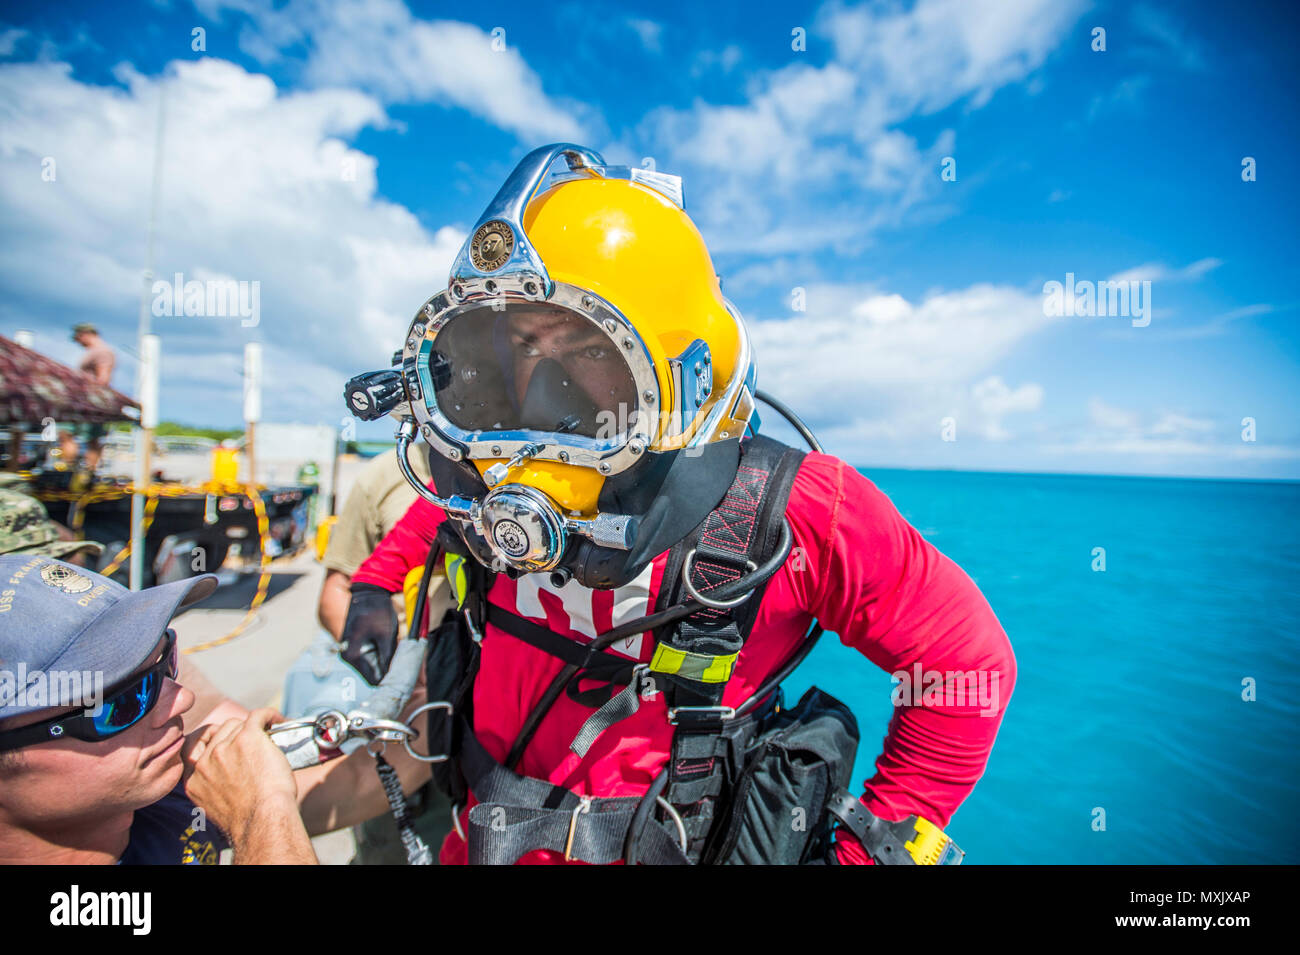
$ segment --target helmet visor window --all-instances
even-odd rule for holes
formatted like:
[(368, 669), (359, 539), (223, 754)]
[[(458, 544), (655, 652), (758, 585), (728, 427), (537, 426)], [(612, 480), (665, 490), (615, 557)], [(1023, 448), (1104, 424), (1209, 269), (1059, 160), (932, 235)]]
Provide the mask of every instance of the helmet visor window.
[(429, 370), (438, 409), (456, 427), (466, 432), (525, 431), (572, 434), (598, 439), (615, 438), (626, 426), (636, 409), (637, 388), (632, 373), (618, 347), (601, 328), (584, 317), (557, 305), (528, 303), (510, 305), (500, 311), (487, 306), (466, 310), (439, 329), (429, 356)]

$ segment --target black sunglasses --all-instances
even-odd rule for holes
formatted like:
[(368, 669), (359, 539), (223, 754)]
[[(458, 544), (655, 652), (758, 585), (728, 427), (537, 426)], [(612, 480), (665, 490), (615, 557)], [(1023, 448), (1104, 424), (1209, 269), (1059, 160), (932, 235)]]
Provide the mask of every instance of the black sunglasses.
[(167, 629), (167, 642), (160, 659), (148, 669), (107, 692), (97, 716), (84, 712), (61, 716), (42, 722), (0, 733), (0, 753), (69, 736), (91, 742), (106, 739), (129, 728), (150, 712), (159, 700), (164, 677), (175, 680), (179, 672), (179, 656), (175, 631)]

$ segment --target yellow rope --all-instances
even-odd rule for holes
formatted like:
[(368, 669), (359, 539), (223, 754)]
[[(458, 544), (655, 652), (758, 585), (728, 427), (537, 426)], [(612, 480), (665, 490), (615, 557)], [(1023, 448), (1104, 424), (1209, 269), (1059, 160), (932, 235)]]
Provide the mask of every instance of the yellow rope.
[[(175, 484), (151, 484), (142, 489), (146, 502), (142, 533), (147, 533), (161, 497), (178, 497), (196, 493), (220, 496), (240, 496), (248, 499), (252, 505), (257, 519), (260, 555), (260, 574), (255, 594), (245, 615), (235, 628), (223, 637), (185, 648), (180, 652), (189, 655), (229, 643), (241, 635), (252, 621), (268, 593), (272, 559), (268, 552), (269, 522), (263, 499), (256, 486), (210, 481), (202, 485), (190, 486)], [(39, 494), (42, 500), (67, 500), (73, 502), (70, 526), (81, 539), (86, 505), (133, 495), (138, 492), (134, 485), (110, 485), (79, 492), (47, 491)], [(116, 572), (131, 552), (133, 544), (129, 541), (100, 573), (107, 577)]]
[(227, 643), (237, 638), (252, 621), (258, 609), (266, 598), (271, 574), (269, 568), (271, 561), (266, 544), (269, 536), (269, 523), (262, 498), (255, 488), (249, 487), (245, 493), (252, 503), (257, 518), (261, 553), (261, 570), (256, 592), (244, 617), (231, 632), (220, 638), (186, 648), (182, 652), (186, 654), (198, 653)]

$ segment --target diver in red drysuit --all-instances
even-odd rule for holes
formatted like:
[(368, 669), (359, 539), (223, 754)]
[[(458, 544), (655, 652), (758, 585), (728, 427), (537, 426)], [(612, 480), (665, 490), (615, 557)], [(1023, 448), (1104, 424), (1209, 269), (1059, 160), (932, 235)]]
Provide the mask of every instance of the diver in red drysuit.
[[(870, 812), (891, 822), (916, 814), (943, 828), (983, 773), (1015, 681), (1016, 664), (1008, 638), (974, 581), (907, 523), (880, 489), (836, 457), (810, 452), (799, 467), (785, 513), (793, 533), (793, 554), (770, 580), (754, 626), (726, 686), (722, 705), (735, 706), (747, 699), (792, 653), (814, 618), (885, 671), (915, 677), (918, 662), (924, 675), (983, 672), (984, 699), (926, 696), (924, 705), (898, 705), (862, 800)], [(591, 711), (562, 694), (540, 726), (515, 770), (589, 796), (641, 796), (669, 758), (673, 728), (667, 721), (662, 693), (597, 739), (583, 759), (569, 745)], [(668, 554), (665, 550), (628, 584), (613, 590), (588, 590), (572, 580), (561, 588), (552, 587), (549, 574), (497, 575), (488, 601), (580, 643), (653, 611)], [(480, 668), (474, 688), (474, 731), (492, 757), (502, 762), (529, 712), (564, 663), (489, 624), (482, 640)], [(409, 569), (423, 564), (444, 514), (419, 498), (352, 578), (355, 583), (398, 592)], [(833, 851), (842, 865), (872, 863), (858, 840), (841, 828)], [(641, 634), (609, 648), (641, 663), (650, 661), (654, 643)], [(466, 864), (467, 844), (453, 830), (439, 853), (442, 864)], [(562, 864), (563, 854), (542, 849), (523, 856), (521, 864)], [(894, 693), (912, 704), (914, 682), (903, 682)], [(473, 801), (462, 808), (461, 829)]]

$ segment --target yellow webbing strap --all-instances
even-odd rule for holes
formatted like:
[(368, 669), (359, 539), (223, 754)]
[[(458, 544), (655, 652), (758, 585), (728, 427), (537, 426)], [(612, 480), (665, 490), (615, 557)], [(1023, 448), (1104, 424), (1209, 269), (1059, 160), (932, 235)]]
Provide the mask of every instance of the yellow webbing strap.
[(739, 653), (716, 656), (685, 651), (659, 643), (649, 665), (649, 670), (669, 675), (675, 675), (705, 683), (727, 683)]
[(462, 609), (468, 596), (469, 586), (468, 575), (465, 569), (465, 558), (448, 552), (444, 557), (445, 573), (451, 587), (457, 603), (457, 609)]

